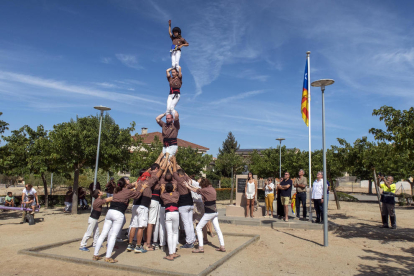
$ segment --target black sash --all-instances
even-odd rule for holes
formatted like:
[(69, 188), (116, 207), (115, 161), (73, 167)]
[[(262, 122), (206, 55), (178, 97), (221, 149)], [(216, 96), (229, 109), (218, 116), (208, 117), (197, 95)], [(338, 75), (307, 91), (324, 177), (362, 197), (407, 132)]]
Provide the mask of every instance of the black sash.
[(216, 207), (216, 200), (212, 200), (214, 201), (205, 201), (204, 204), (205, 213), (215, 213), (217, 212)]
[(164, 138), (163, 141), (163, 145), (164, 147), (168, 147), (173, 145), (177, 145), (177, 138)]
[(150, 206), (151, 202), (151, 198), (146, 196), (142, 196), (138, 199), (134, 200), (133, 204), (135, 205), (139, 205), (144, 206), (148, 208)]
[(93, 209), (90, 216), (91, 218), (96, 219), (98, 220), (101, 214), (102, 213)]
[(193, 201), (191, 193), (188, 193), (184, 195), (180, 195), (179, 198), (178, 206), (191, 206), (193, 205)]
[(118, 211), (122, 213), (123, 214), (125, 214), (126, 208), (127, 210), (128, 205), (120, 202), (111, 202), (109, 209), (117, 210)]
[(152, 200), (156, 200), (156, 201), (160, 202), (160, 189), (154, 189), (152, 193)]

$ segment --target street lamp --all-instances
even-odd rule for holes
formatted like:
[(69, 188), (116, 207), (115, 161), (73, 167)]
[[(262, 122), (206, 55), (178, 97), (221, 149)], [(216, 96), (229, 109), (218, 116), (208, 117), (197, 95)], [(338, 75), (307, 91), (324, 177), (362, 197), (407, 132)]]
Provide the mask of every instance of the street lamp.
[[(98, 169), (98, 165), (99, 153), (100, 145), (101, 131), (103, 115), (104, 111), (108, 111), (112, 109), (111, 108), (103, 106), (96, 106), (93, 108), (101, 111), (100, 118), (100, 124), (99, 129), (98, 142), (96, 158), (95, 172), (93, 188), (92, 192), (96, 189), (97, 175)], [(94, 200), (94, 199), (92, 196), (92, 205)]]
[(284, 139), (285, 141), (285, 138), (277, 138), (276, 141), (277, 139), (280, 143), (279, 150), (280, 148), (280, 155), (279, 153), (280, 157), (280, 167), (279, 178), (281, 178), (281, 144)]
[(323, 216), (324, 226), (323, 224), (324, 232), (324, 246), (327, 247), (328, 245), (328, 230), (327, 209), (328, 205), (327, 198), (327, 184), (326, 161), (326, 156), (325, 133), (325, 106), (324, 97), (325, 87), (334, 83), (334, 80), (330, 79), (322, 79), (313, 82), (310, 84), (314, 87), (321, 87), (322, 95), (322, 127), (323, 157), (323, 200), (324, 198), (323, 205)]

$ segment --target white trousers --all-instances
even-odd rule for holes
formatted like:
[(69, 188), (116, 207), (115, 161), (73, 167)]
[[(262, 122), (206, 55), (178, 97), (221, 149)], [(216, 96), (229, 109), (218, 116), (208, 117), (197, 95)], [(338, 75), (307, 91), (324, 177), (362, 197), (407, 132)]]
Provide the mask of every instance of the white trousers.
[[(159, 215), (159, 219), (158, 222), (160, 223), (157, 223), (156, 228), (159, 234), (159, 245), (161, 246), (165, 246), (166, 244), (167, 239), (166, 234), (165, 214), (165, 207), (160, 207)], [(156, 239), (155, 237), (156, 233), (154, 231), (154, 241), (156, 242), (158, 238), (158, 233)]]
[(179, 64), (180, 59), (181, 55), (181, 51), (172, 51), (171, 54), (172, 68), (176, 68), (180, 67)]
[(180, 99), (180, 94), (169, 94), (168, 98), (167, 99), (167, 106), (166, 115), (171, 114), (175, 120), (175, 108)]
[(125, 218), (124, 214), (118, 211), (110, 208), (106, 216), (102, 232), (98, 239), (97, 244), (96, 242), (95, 248), (94, 255), (99, 255), (99, 249), (101, 248), (102, 244), (106, 237), (108, 237), (107, 241), (107, 245), (106, 258), (110, 258), (116, 241), (116, 238), (122, 227)]
[(160, 207), (160, 205), (159, 201), (155, 200), (151, 200), (151, 203), (149, 207), (148, 224), (153, 224), (155, 225), (158, 219)]
[(176, 247), (178, 240), (178, 233), (179, 217), (179, 213), (177, 212), (167, 212), (165, 221), (168, 238), (168, 247), (169, 253), (170, 255), (175, 253), (176, 251)]
[(123, 222), (121, 227), (118, 233), (117, 238), (122, 239), (123, 238), (122, 234), (122, 230), (126, 222), (125, 215), (123, 221)]
[(88, 226), (87, 230), (84, 235), (80, 245), (81, 247), (85, 247), (87, 246), (87, 242), (90, 237), (94, 236), (93, 245), (94, 246), (96, 246), (97, 241), (99, 237), (99, 233), (98, 220), (93, 218), (89, 217), (88, 222)]
[(163, 154), (164, 154), (168, 152), (169, 153), (169, 157), (170, 159), (173, 155), (174, 157), (176, 153), (178, 148), (178, 145), (172, 145), (168, 147), (163, 147), (163, 152), (162, 150)]
[(220, 245), (222, 247), (224, 247), (224, 240), (223, 235), (219, 226), (218, 218), (218, 214), (217, 212), (215, 213), (206, 213), (204, 214), (196, 228), (198, 238), (199, 246), (199, 247), (203, 247), (203, 235), (202, 231), (203, 227), (207, 224), (208, 221), (212, 221), (215, 230), (218, 236)]
[(193, 221), (193, 214), (194, 206), (192, 205), (190, 206), (183, 206), (179, 207), (179, 212), (184, 228), (186, 236), (186, 244), (190, 244), (195, 242), (195, 237)]

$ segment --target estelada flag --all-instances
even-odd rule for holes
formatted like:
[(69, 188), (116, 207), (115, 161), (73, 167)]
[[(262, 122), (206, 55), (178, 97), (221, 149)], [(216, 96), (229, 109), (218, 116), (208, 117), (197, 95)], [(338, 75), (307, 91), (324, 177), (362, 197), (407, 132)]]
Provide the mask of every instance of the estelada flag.
[(309, 112), (308, 89), (308, 60), (306, 60), (306, 64), (305, 69), (303, 87), (302, 97), (301, 106), (301, 111), (302, 117), (307, 126), (309, 126)]
[(296, 212), (296, 194), (297, 196), (296, 192), (292, 197), (291, 201), (291, 205), (292, 213), (295, 214)]

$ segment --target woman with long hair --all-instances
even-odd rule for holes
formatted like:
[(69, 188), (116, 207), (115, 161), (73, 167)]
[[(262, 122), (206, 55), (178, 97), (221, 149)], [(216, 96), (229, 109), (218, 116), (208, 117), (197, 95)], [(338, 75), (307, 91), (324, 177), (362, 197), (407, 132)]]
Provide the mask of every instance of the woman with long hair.
[(246, 210), (245, 217), (248, 217), (249, 211), (250, 208), (250, 217), (253, 218), (254, 206), (255, 199), (257, 192), (258, 183), (256, 182), (258, 181), (253, 178), (253, 174), (249, 171), (248, 175), (245, 188), (246, 204)]
[(99, 256), (99, 251), (105, 238), (108, 236), (107, 243), (107, 248), (105, 262), (111, 263), (115, 263), (118, 261), (111, 258), (113, 248), (115, 244), (116, 238), (118, 234), (122, 227), (125, 216), (125, 212), (128, 206), (129, 198), (139, 197), (142, 192), (147, 186), (145, 183), (140, 190), (137, 190), (137, 183), (131, 184), (135, 187), (133, 189), (129, 189), (125, 186), (127, 185), (125, 178), (120, 178), (117, 183), (117, 187), (115, 188), (113, 198), (106, 216), (102, 232), (98, 239), (96, 244), (94, 253), (93, 260), (99, 260), (103, 258)]
[(217, 251), (226, 252), (223, 235), (220, 228), (218, 218), (218, 214), (216, 206), (216, 200), (217, 196), (216, 191), (212, 186), (208, 179), (203, 178), (200, 182), (201, 189), (197, 189), (193, 187), (187, 181), (186, 184), (188, 189), (201, 195), (204, 203), (204, 214), (197, 226), (196, 229), (199, 245), (198, 249), (191, 251), (194, 253), (204, 253), (203, 241), (203, 237), (202, 228), (206, 225), (208, 221), (212, 221), (214, 227), (216, 232), (219, 239), (220, 247), (215, 250)]

